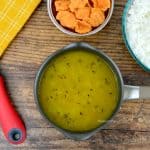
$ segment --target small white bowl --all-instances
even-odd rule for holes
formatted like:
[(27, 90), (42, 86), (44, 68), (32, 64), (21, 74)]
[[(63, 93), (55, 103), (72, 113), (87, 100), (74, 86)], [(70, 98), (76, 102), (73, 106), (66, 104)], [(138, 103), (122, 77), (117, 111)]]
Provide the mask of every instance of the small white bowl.
[(58, 29), (64, 33), (69, 34), (67, 35), (78, 36), (86, 36), (95, 34), (100, 31), (106, 26), (110, 19), (112, 15), (114, 8), (114, 0), (111, 0), (111, 7), (108, 12), (108, 14), (104, 22), (102, 23), (104, 24), (102, 24), (93, 30), (85, 34), (81, 34), (73, 32), (68, 30), (58, 23), (58, 22), (55, 17), (53, 13), (52, 6), (52, 4), (54, 0), (47, 0), (47, 7), (49, 16), (51, 19), (53, 23)]

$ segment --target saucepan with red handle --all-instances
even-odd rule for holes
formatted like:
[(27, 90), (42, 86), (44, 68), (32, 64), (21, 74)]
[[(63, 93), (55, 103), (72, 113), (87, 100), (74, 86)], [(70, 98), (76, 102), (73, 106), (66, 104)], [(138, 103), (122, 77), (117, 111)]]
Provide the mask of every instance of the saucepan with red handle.
[(6, 90), (4, 79), (1, 74), (0, 76), (0, 125), (3, 131), (6, 138), (10, 143), (15, 144), (19, 144), (23, 143), (26, 137), (26, 132), (24, 124), (20, 117), (13, 107), (13, 105), (11, 103), (10, 99)]

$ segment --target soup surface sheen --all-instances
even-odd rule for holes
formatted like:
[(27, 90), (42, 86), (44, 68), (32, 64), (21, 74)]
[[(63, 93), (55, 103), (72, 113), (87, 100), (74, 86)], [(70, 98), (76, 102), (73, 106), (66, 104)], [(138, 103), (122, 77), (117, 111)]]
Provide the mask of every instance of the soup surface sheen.
[(49, 63), (42, 75), (39, 86), (39, 102), (44, 113), (50, 121), (61, 128), (71, 131), (76, 132), (82, 132), (89, 131), (96, 128), (106, 121), (112, 114), (116, 108), (118, 103), (118, 84), (116, 76), (113, 72), (109, 65), (99, 56), (94, 53), (82, 50), (76, 50), (63, 53), (57, 56), (49, 62)]

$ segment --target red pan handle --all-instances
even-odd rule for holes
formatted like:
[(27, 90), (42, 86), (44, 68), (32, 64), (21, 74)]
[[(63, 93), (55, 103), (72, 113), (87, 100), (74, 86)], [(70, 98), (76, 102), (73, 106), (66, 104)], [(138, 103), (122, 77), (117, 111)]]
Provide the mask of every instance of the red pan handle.
[(21, 119), (20, 117), (13, 107), (13, 105), (11, 103), (10, 99), (6, 90), (3, 77), (0, 74), (0, 125), (3, 131), (5, 136), (10, 143), (15, 144), (19, 144), (23, 143), (26, 137), (26, 130), (24, 124)]

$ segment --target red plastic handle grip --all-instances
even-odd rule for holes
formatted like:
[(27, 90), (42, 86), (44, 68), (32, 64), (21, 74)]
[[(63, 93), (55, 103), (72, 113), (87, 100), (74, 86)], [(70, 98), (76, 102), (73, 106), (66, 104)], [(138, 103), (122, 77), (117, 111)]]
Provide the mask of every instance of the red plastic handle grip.
[(15, 110), (12, 105), (5, 87), (4, 80), (2, 76), (0, 76), (0, 125), (3, 131), (5, 136), (10, 143), (15, 144), (19, 144), (23, 143), (26, 138), (26, 132), (24, 124), (21, 119), (17, 112)]

